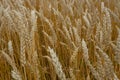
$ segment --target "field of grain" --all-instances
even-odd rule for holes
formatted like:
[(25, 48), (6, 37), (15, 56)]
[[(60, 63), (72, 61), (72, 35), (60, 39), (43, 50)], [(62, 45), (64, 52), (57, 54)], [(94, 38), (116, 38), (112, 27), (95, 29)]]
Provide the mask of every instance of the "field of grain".
[(119, 80), (120, 78), (120, 0), (0, 0), (0, 80)]

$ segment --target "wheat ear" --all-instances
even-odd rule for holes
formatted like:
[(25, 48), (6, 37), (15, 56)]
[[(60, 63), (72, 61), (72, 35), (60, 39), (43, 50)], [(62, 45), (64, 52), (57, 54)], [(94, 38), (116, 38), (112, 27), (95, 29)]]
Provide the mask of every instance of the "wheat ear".
[(66, 80), (65, 73), (63, 72), (61, 63), (59, 61), (58, 56), (57, 58), (56, 53), (52, 48), (48, 47), (48, 52), (49, 50), (52, 60), (52, 62), (55, 68), (56, 73), (61, 80)]

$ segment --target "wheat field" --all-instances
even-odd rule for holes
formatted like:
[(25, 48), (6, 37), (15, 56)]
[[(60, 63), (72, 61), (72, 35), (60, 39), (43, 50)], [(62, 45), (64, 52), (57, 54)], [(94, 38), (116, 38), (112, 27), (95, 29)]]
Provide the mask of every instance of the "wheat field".
[(0, 80), (119, 80), (120, 78), (120, 0), (0, 0)]

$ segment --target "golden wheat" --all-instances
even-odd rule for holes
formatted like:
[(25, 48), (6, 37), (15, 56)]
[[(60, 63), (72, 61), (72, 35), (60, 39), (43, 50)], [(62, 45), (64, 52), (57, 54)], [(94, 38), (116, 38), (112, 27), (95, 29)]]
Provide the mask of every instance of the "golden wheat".
[(107, 0), (0, 0), (0, 80), (119, 80), (120, 78), (120, 20), (120, 0), (111, 0), (113, 1)]

